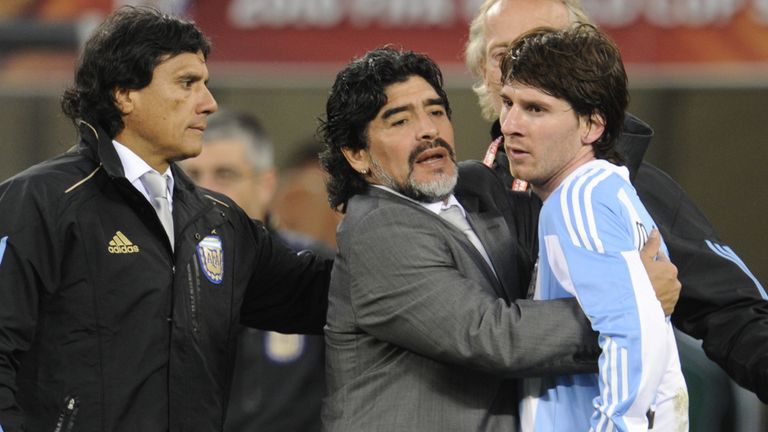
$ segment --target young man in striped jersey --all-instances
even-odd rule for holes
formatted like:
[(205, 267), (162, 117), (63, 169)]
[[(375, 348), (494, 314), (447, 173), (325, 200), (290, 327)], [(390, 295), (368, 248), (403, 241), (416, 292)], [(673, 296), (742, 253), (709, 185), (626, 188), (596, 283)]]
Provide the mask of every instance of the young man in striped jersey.
[(679, 361), (672, 327), (656, 298), (638, 253), (656, 225), (638, 198), (614, 144), (620, 134), (628, 101), (627, 78), (617, 47), (591, 25), (579, 24), (564, 30), (537, 29), (516, 40), (503, 57), (500, 123), (512, 175), (529, 182), (544, 202), (539, 219), (539, 266), (534, 299), (576, 297), (600, 337), (599, 374), (574, 375), (525, 380), (521, 414), (522, 431), (618, 430), (623, 431), (657, 430), (670, 431), (688, 430), (687, 392)]

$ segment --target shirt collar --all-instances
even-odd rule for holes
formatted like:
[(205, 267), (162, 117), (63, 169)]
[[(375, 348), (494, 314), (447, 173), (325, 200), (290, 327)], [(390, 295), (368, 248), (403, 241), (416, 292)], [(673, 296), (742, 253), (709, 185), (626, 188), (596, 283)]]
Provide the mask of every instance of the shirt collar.
[[(112, 142), (123, 167), (125, 177), (130, 183), (135, 184), (147, 171), (155, 171), (144, 160), (137, 155), (129, 148), (121, 144), (114, 139)], [(169, 196), (173, 195), (174, 180), (170, 166), (164, 173), (159, 173), (167, 178)]]

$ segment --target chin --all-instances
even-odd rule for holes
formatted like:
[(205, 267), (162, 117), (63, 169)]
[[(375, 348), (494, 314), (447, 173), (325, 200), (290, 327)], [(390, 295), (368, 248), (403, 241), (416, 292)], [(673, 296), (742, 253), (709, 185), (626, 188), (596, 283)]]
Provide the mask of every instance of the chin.
[(410, 188), (424, 199), (433, 202), (439, 201), (451, 195), (457, 183), (458, 177), (454, 173), (450, 174), (441, 174), (433, 178), (427, 182), (419, 182), (413, 181), (409, 183)]
[(526, 178), (527, 177), (532, 173), (526, 171), (525, 169), (521, 169), (521, 167), (516, 167), (514, 163), (510, 160), (510, 172), (513, 177), (528, 181)]
[(182, 148), (182, 153), (178, 160), (181, 160), (195, 157), (199, 155), (202, 151), (202, 140), (195, 142), (185, 142)]

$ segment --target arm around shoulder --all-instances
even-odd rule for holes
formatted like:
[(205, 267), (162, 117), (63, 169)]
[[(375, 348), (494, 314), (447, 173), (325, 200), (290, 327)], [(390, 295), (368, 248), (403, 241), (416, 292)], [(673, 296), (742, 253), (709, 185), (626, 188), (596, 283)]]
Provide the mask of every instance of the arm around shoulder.
[(435, 219), (414, 209), (394, 207), (369, 213), (353, 232), (340, 236), (341, 270), (349, 275), (350, 281), (342, 286), (333, 286), (332, 290), (350, 290), (349, 297), (360, 327), (374, 337), (439, 361), (461, 365), (509, 377), (583, 372), (596, 370), (597, 345), (595, 336), (574, 300), (561, 300), (542, 302), (522, 300), (508, 305), (494, 294), (492, 287), (462, 250), (449, 240), (450, 230)]
[(243, 235), (244, 241), (256, 243), (243, 246), (258, 249), (253, 262), (237, 263), (250, 270), (251, 274), (241, 308), (241, 322), (245, 325), (256, 328), (278, 331), (284, 333), (322, 334), (325, 322), (328, 302), (328, 287), (333, 260), (322, 258), (309, 251), (295, 253), (273, 237), (262, 223), (244, 218), (245, 228), (250, 235)]
[(764, 285), (758, 281), (735, 252), (718, 238), (715, 229), (682, 188), (664, 172), (648, 164), (643, 164), (638, 172), (636, 187), (642, 200), (657, 223), (669, 251), (671, 261), (677, 266), (682, 287), (679, 301), (672, 316), (674, 324), (689, 335), (703, 340), (703, 347), (707, 355), (722, 367), (740, 385), (756, 393), (761, 400), (768, 403), (768, 350), (757, 348), (768, 346), (768, 296)]

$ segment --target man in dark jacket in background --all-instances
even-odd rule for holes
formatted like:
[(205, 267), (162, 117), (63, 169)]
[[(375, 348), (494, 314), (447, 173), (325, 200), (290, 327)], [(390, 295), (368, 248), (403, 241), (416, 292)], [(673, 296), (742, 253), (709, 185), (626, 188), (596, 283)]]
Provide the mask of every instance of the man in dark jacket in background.
[(272, 239), (264, 225), (251, 219), (229, 197), (196, 187), (174, 163), (199, 154), (208, 115), (218, 107), (207, 87), (209, 40), (191, 23), (158, 13), (154, 9), (125, 7), (110, 15), (88, 41), (77, 65), (74, 86), (63, 94), (62, 111), (77, 124), (82, 142), (67, 153), (26, 170), (0, 185), (0, 425), (4, 431), (222, 431), (239, 323), (280, 332), (320, 333), (325, 320), (330, 263), (308, 254), (296, 254)]

